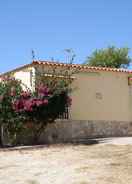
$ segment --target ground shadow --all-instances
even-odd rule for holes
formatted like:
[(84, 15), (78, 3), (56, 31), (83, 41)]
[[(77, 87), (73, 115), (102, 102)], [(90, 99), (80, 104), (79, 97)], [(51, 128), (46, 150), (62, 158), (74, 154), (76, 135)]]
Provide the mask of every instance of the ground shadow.
[(17, 151), (26, 150), (34, 150), (46, 148), (53, 146), (58, 146), (73, 145), (86, 145), (90, 146), (98, 144), (102, 144), (107, 142), (113, 138), (110, 137), (108, 138), (93, 138), (95, 139), (91, 138), (81, 138), (77, 139), (77, 138), (67, 141), (60, 143), (61, 142), (57, 142), (53, 144), (47, 144), (35, 145), (31, 145), (17, 146), (13, 147), (9, 146), (0, 147), (0, 151), (15, 151), (19, 150)]

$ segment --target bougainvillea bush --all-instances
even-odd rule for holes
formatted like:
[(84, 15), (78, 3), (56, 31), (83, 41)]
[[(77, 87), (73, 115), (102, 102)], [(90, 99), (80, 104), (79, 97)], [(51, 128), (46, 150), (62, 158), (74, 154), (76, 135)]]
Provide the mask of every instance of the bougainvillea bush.
[[(61, 79), (52, 77), (52, 79), (47, 77), (46, 78), (41, 76), (39, 80), (35, 86), (35, 90), (31, 90), (25, 87), (20, 81), (10, 77), (5, 77), (1, 78), (0, 85), (0, 121), (1, 131), (4, 126), (4, 131), (7, 131), (12, 137), (12, 143), (17, 145), (17, 138), (19, 134), (23, 131), (32, 133), (33, 137), (33, 143), (37, 143), (38, 140), (41, 134), (49, 123), (53, 123), (55, 119), (56, 119), (65, 112), (67, 107), (71, 105), (71, 100), (68, 94), (70, 88), (71, 80), (66, 79), (62, 78)], [(2, 130), (1, 132), (0, 144), (2, 145)]]

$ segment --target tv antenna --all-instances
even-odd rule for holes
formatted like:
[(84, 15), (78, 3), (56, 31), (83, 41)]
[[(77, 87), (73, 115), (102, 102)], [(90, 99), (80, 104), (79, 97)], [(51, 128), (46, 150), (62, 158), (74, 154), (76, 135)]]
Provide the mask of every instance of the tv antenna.
[(31, 51), (32, 61), (36, 60), (35, 59), (35, 51), (33, 50)]
[(69, 64), (73, 64), (73, 62), (76, 56), (73, 50), (74, 49), (69, 48), (71, 49), (65, 49), (64, 51), (66, 54), (66, 59)]

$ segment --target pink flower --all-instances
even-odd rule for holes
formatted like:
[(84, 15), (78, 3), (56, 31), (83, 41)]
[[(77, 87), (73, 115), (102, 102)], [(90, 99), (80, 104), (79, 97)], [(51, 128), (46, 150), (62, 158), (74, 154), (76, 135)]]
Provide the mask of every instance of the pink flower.
[(32, 99), (27, 99), (29, 100), (24, 100), (24, 104), (23, 104), (24, 106), (24, 110), (28, 111), (32, 111), (33, 109), (33, 103)]
[(22, 91), (21, 93), (21, 97), (26, 98), (30, 97), (31, 95), (32, 94), (28, 91)]
[(48, 104), (48, 100), (46, 99), (44, 99), (43, 102), (44, 105), (47, 105)]
[(37, 88), (38, 95), (41, 97), (48, 96), (49, 94), (49, 88), (48, 87), (43, 85), (44, 84), (40, 84)]
[(19, 99), (17, 100), (16, 100), (12, 102), (12, 106), (13, 110), (15, 110), (17, 112), (23, 111), (24, 109), (23, 100)]
[(41, 100), (43, 99), (33, 99), (33, 106), (37, 106), (38, 107), (42, 105), (47, 105), (48, 104), (48, 100), (47, 99)]
[(36, 106), (39, 106), (43, 104), (43, 101), (38, 99), (37, 101), (36, 99)]

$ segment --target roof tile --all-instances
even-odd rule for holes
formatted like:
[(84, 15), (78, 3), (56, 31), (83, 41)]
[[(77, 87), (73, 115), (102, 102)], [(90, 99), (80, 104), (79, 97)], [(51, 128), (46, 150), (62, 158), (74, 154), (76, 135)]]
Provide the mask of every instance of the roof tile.
[(76, 64), (69, 64), (56, 62), (50, 61), (33, 61), (32, 63), (33, 65), (36, 64), (52, 66), (58, 66), (63, 67), (70, 66), (70, 67), (78, 69), (82, 71), (85, 70), (92, 70), (92, 71), (94, 70), (99, 71), (116, 72), (131, 73), (132, 73), (132, 70), (123, 69), (115, 68), (99, 67), (84, 65)]

